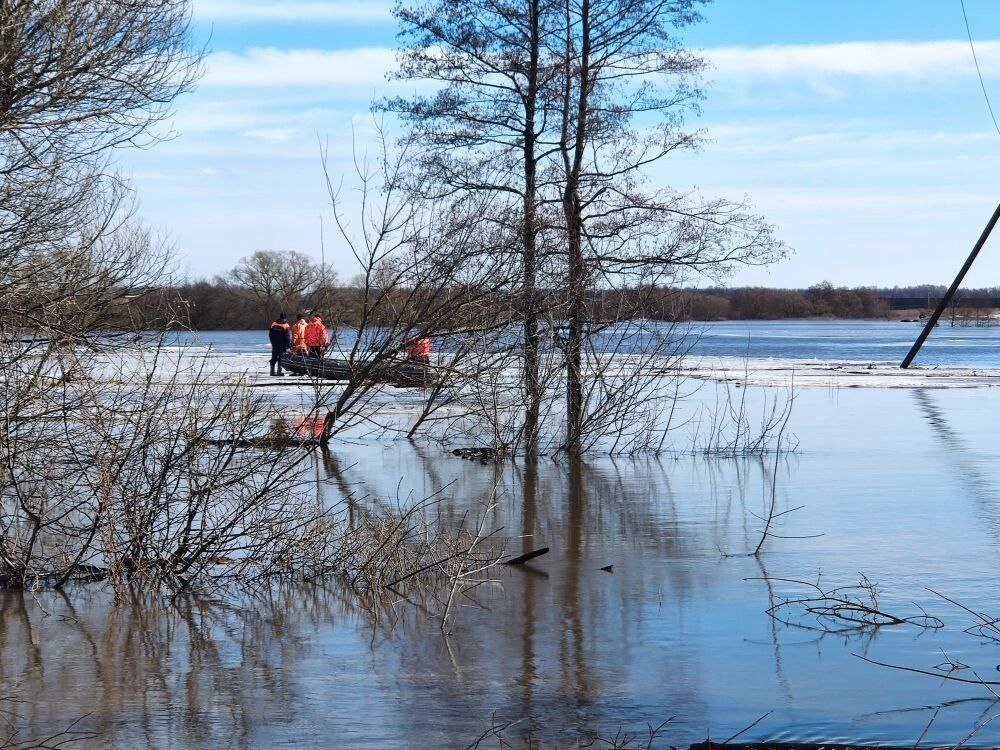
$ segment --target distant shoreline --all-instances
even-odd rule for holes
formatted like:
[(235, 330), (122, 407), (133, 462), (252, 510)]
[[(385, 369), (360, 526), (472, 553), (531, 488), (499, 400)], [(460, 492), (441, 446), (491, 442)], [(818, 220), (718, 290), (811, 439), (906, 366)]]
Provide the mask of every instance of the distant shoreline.
[[(667, 324), (679, 324), (762, 323), (849, 323), (853, 322), (886, 323), (902, 323), (916, 325), (924, 324), (929, 314), (925, 311), (916, 310), (910, 311), (893, 311), (892, 315), (877, 317), (848, 317), (826, 316), (775, 318), (774, 317), (717, 319), (685, 319), (677, 320), (647, 319), (653, 322)], [(242, 332), (266, 330), (267, 326), (226, 326), (216, 327), (203, 326), (195, 328), (182, 328), (154, 329), (163, 331), (201, 333)], [(1000, 326), (1000, 310), (992, 310), (990, 318), (994, 325)], [(350, 324), (332, 321), (328, 327), (348, 329), (354, 327)], [(940, 326), (947, 326), (951, 321), (951, 317), (947, 314), (940, 319)], [(919, 318), (921, 313), (925, 315), (924, 319)], [(974, 318), (969, 322), (974, 324)]]

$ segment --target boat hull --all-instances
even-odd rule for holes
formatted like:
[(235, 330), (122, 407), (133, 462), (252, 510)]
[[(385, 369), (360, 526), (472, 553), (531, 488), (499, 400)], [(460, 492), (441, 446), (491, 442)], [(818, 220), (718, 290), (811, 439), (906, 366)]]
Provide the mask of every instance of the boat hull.
[(436, 379), (433, 369), (423, 364), (407, 362), (399, 363), (388, 362), (375, 365), (368, 363), (351, 363), (345, 360), (330, 358), (319, 359), (315, 357), (285, 354), (281, 359), (282, 368), (294, 374), (336, 381), (347, 381), (355, 377), (371, 382), (380, 382), (398, 386), (420, 387), (432, 384)]

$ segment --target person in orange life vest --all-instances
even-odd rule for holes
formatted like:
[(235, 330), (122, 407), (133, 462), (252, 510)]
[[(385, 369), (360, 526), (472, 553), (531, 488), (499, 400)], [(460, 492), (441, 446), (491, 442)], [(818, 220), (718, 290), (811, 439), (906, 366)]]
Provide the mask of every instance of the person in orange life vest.
[(329, 343), (329, 336), (324, 323), (318, 314), (314, 314), (305, 331), (305, 343), (310, 355), (321, 359)]
[(292, 353), (296, 355), (305, 355), (307, 352), (307, 346), (305, 341), (306, 331), (308, 324), (304, 314), (298, 313), (296, 322), (291, 327), (291, 331), (292, 339), (291, 343)]
[(410, 362), (415, 362), (423, 364), (430, 364), (431, 345), (431, 341), (429, 337), (425, 335), (415, 335), (407, 338), (404, 349)]
[(272, 322), (269, 329), (269, 339), (271, 346), (270, 371), (270, 376), (283, 376), (281, 365), (281, 357), (288, 349), (291, 342), (291, 331), (285, 315), (281, 313), (278, 319)]

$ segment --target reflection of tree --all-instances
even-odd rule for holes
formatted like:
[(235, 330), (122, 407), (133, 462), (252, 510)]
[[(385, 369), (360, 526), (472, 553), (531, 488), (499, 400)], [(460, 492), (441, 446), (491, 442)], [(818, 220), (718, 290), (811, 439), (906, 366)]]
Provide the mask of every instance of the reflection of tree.
[(582, 461), (570, 459), (568, 466), (568, 492), (566, 498), (567, 512), (563, 538), (565, 549), (564, 557), (566, 569), (562, 586), (562, 626), (560, 634), (560, 661), (563, 672), (563, 688), (567, 696), (572, 696), (579, 704), (588, 702), (593, 698), (585, 641), (587, 634), (584, 627), (581, 597), (581, 578), (585, 555), (583, 548), (584, 533), (586, 522), (584, 516), (589, 502), (584, 486), (584, 467)]
[[(39, 594), (46, 615), (31, 601), (9, 594), (0, 599), (0, 695), (14, 691), (30, 700), (29, 729), (61, 729), (68, 720), (91, 712), (86, 728), (101, 732), (99, 747), (249, 747), (277, 737), (293, 745), (318, 726), (329, 727), (363, 702), (372, 707), (371, 715), (348, 717), (360, 726), (380, 726), (387, 734), (412, 736), (414, 746), (447, 745), (449, 739), (475, 736), (496, 712), (498, 719), (526, 719), (516, 727), (540, 731), (609, 726), (633, 718), (657, 722), (677, 712), (695, 722), (704, 718), (701, 652), (684, 621), (713, 600), (716, 586), (711, 504), (721, 507), (755, 482), (747, 463), (691, 460), (680, 472), (673, 461), (526, 462), (487, 466), (396, 445), (399, 454), (373, 464), (352, 459), (348, 453), (323, 455), (319, 466), (326, 504), (354, 494), (360, 515), (366, 502), (388, 502), (440, 492), (439, 502), (425, 511), (435, 522), (455, 527), (476, 514), (499, 480), (501, 491), (492, 524), (508, 537), (510, 553), (550, 546), (551, 553), (521, 568), (496, 570), (497, 583), (478, 586), (453, 619), (455, 636), (441, 638), (436, 601), (418, 588), (403, 591), (410, 598), (379, 607), (321, 584), (269, 587), (238, 603), (182, 597), (172, 604), (150, 598), (115, 603), (98, 589)], [(370, 635), (370, 651), (353, 637), (357, 625)], [(599, 569), (610, 562), (616, 566), (613, 575)], [(353, 689), (342, 692), (346, 672)]]
[(115, 605), (109, 594), (90, 590), (67, 593), (43, 592), (34, 599), (19, 593), (4, 594), (0, 600), (0, 692), (18, 695), (22, 735), (41, 736), (58, 732), (83, 715), (82, 728), (97, 734), (93, 746), (83, 742), (79, 747), (122, 748), (209, 748), (258, 746), (260, 729), (298, 721), (286, 707), (305, 703), (307, 682), (295, 678), (312, 655), (314, 638), (302, 637), (321, 625), (328, 627), (346, 611), (338, 594), (316, 585), (267, 590), (238, 606), (188, 596), (167, 604), (155, 597), (139, 597)]
[[(457, 619), (455, 635), (444, 645), (414, 607), (405, 626), (406, 646), (401, 657), (404, 674), (438, 673), (445, 665), (462, 689), (447, 680), (435, 681), (406, 696), (406, 705), (449, 705), (449, 714), (486, 719), (497, 710), (497, 719), (518, 719), (517, 731), (543, 730), (533, 719), (544, 719), (545, 730), (566, 729), (629, 717), (634, 708), (614, 704), (624, 687), (653, 663), (663, 676), (658, 706), (697, 705), (697, 674), (692, 668), (697, 658), (687, 643), (645, 654), (641, 645), (671, 608), (682, 608), (697, 580), (689, 559), (705, 546), (685, 524), (667, 478), (668, 464), (638, 460), (558, 463), (543, 461), (504, 464), (501, 476), (504, 490), (494, 523), (510, 538), (509, 553), (549, 546), (552, 552), (522, 567), (498, 573), (502, 588), (481, 589), (478, 597), (488, 610), (467, 610)], [(481, 492), (491, 487), (499, 469), (457, 460), (449, 467), (438, 457), (434, 462), (441, 476), (459, 476), (435, 511), (444, 523), (455, 523), (481, 505)], [(449, 736), (474, 735), (464, 723), (449, 723)], [(599, 570), (609, 562), (617, 564), (613, 575)], [(477, 680), (482, 689), (470, 690), (469, 680)], [(655, 605), (661, 588), (664, 605)], [(424, 485), (424, 493), (437, 487)]]
[[(520, 691), (519, 712), (521, 716), (531, 716), (534, 708), (536, 673), (536, 627), (538, 590), (538, 577), (529, 573), (523, 576), (522, 586), (523, 596), (523, 615), (521, 619), (521, 662), (517, 682)], [(539, 546), (537, 539), (538, 469), (537, 459), (529, 458), (524, 463), (521, 478), (522, 514), (520, 529), (522, 536), (521, 552), (525, 553)]]

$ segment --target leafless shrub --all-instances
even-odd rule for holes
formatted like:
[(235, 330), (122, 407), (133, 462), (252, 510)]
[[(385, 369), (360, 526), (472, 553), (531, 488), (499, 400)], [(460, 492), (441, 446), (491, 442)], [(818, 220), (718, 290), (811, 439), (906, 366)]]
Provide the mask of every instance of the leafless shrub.
[(794, 380), (784, 395), (781, 391), (770, 392), (759, 388), (761, 403), (755, 407), (750, 397), (748, 364), (745, 363), (744, 376), (741, 383), (716, 383), (713, 403), (703, 405), (698, 416), (693, 421), (692, 450), (707, 455), (723, 457), (749, 456), (791, 451), (797, 449), (797, 440), (787, 432), (795, 400)]
[[(772, 467), (769, 473), (764, 464), (764, 456), (755, 456), (759, 463), (763, 480), (762, 489), (764, 494), (765, 510), (760, 514), (747, 510), (751, 516), (763, 524), (758, 541), (752, 551), (740, 554), (725, 552), (719, 547), (723, 557), (751, 556), (759, 558), (767, 542), (772, 539), (804, 539), (817, 538), (823, 534), (788, 534), (778, 533), (775, 529), (789, 515), (803, 509), (804, 504), (778, 511), (778, 470), (783, 459), (780, 433), (775, 448)], [(741, 500), (743, 496), (741, 487)]]
[(481, 575), (500, 562), (504, 550), (488, 549), (487, 542), (500, 531), (486, 531), (489, 516), (495, 508), (497, 488), (494, 486), (490, 503), (484, 507), (471, 535), (471, 539), (462, 554), (458, 555), (458, 567), (450, 573), (451, 584), (441, 617), (441, 632), (449, 636), (449, 618), (459, 597), (468, 597), (470, 592), (487, 581)]
[[(293, 548), (318, 532), (327, 510), (305, 511), (308, 500), (296, 476), (309, 453), (290, 449), (276, 460), (272, 453), (248, 446), (273, 412), (261, 398), (241, 388), (226, 388), (206, 377), (203, 363), (185, 363), (155, 347), (91, 360), (111, 371), (124, 370), (126, 379), (71, 380), (35, 399), (32, 412), (6, 413), (7, 421), (17, 426), (0, 439), (0, 469), (4, 475), (0, 497), (5, 509), (0, 536), (4, 582), (16, 586), (62, 585), (75, 578), (106, 578), (119, 588), (135, 585), (180, 590), (207, 579), (248, 578), (265, 571), (287, 570)], [(31, 391), (17, 376), (31, 373), (7, 372), (4, 387)]]
[[(359, 207), (356, 217), (345, 213), (343, 187), (327, 170), (327, 183), (337, 230), (362, 269), (360, 313), (355, 331), (339, 352), (329, 352), (327, 356), (342, 356), (351, 366), (352, 376), (345, 384), (316, 393), (325, 410), (324, 440), (374, 418), (372, 407), (376, 394), (386, 386), (374, 373), (400, 360), (400, 352), (409, 337), (422, 336), (451, 339), (502, 325), (502, 309), (496, 305), (497, 293), (511, 273), (493, 249), (501, 239), (478, 220), (486, 210), (481, 200), (418, 200), (403, 189), (404, 167), (409, 157), (406, 151), (391, 154), (382, 131), (378, 156), (372, 160), (357, 156), (354, 177)], [(462, 378), (471, 348), (462, 345), (442, 347), (432, 378), (439, 386), (430, 390), (423, 422), (447, 400), (447, 381)]]
[(943, 620), (929, 614), (917, 605), (921, 612), (916, 615), (893, 614), (881, 606), (877, 586), (862, 574), (859, 583), (854, 585), (826, 589), (818, 582), (773, 577), (765, 579), (752, 578), (747, 580), (765, 580), (771, 583), (781, 583), (791, 585), (805, 592), (798, 595), (776, 597), (777, 601), (768, 608), (767, 615), (788, 626), (807, 630), (838, 634), (869, 634), (885, 626), (912, 625), (922, 628), (937, 629), (944, 626)]
[(61, 381), (57, 389), (30, 389), (21, 379), (33, 375), (28, 358), (19, 359), (21, 370), (8, 372), (2, 384), (34, 395), (30, 411), (18, 401), (19, 414), (5, 416), (16, 427), (0, 437), (0, 468), (5, 480), (0, 487), (0, 577), (5, 587), (63, 586), (71, 581), (106, 580), (123, 596), (128, 590), (216, 590), (224, 586), (259, 586), (272, 579), (311, 580), (331, 576), (363, 591), (381, 590), (383, 584), (413, 571), (443, 549), (464, 550), (462, 564), (472, 557), (461, 533), (450, 536), (423, 515), (432, 499), (393, 507), (355, 496), (349, 487), (336, 501), (316, 500), (316, 480), (309, 469), (318, 458), (316, 443), (284, 432), (267, 432), (267, 425), (282, 425), (281, 411), (263, 395), (208, 372), (206, 360), (172, 349), (154, 345), (93, 359), (106, 375), (101, 380)]

